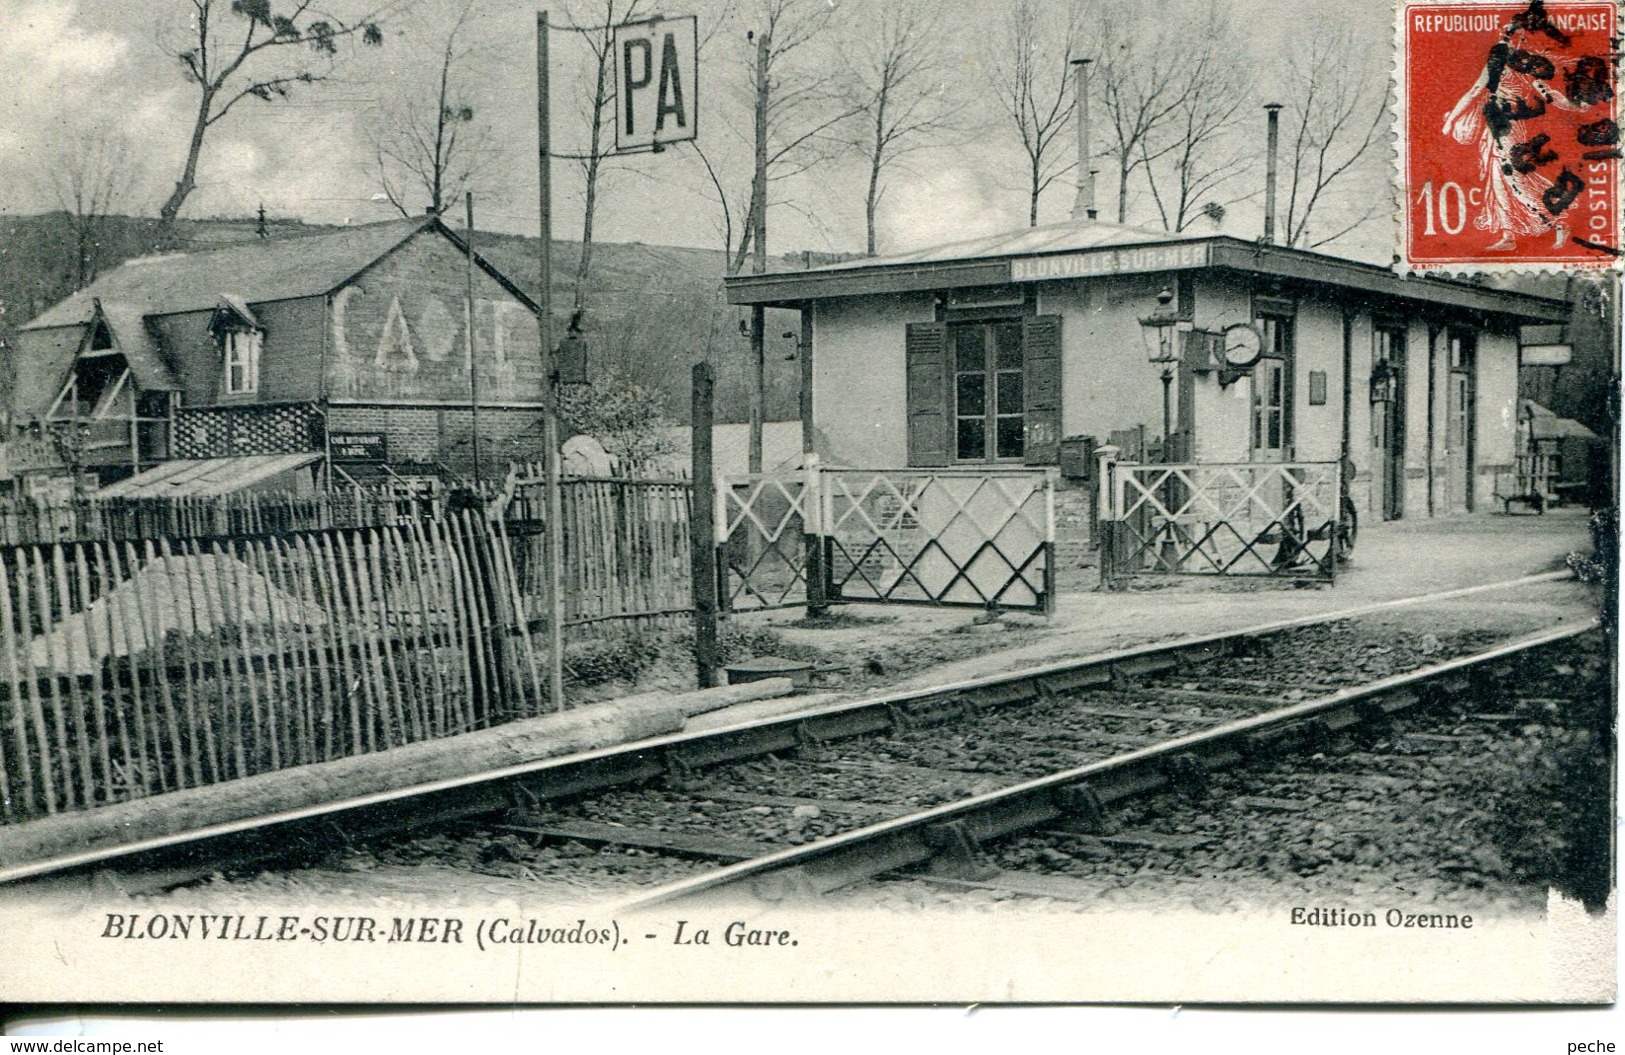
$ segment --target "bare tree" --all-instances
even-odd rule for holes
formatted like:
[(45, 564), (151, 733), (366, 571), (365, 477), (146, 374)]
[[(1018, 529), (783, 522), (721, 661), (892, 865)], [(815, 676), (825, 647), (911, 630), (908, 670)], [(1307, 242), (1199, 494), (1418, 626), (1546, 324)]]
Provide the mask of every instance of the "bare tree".
[(1310, 223), (1326, 200), (1329, 189), (1352, 171), (1376, 141), (1386, 108), (1386, 80), (1368, 77), (1363, 54), (1349, 41), (1347, 33), (1327, 26), (1325, 32), (1313, 32), (1307, 53), (1289, 58), (1286, 113), (1287, 181), (1283, 230), (1287, 244), (1311, 249), (1343, 236), (1391, 207), (1385, 196), (1372, 195), (1369, 204), (1350, 219), (1345, 215), (1329, 235), (1310, 237)]
[[(750, 25), (745, 34), (749, 55), (741, 65), (757, 132), (747, 140), (736, 133), (734, 141), (695, 143), (719, 206), (725, 247), (729, 253), (728, 274), (737, 274), (754, 252), (765, 257), (762, 234), (769, 206), (794, 204), (771, 196), (773, 188), (850, 149), (840, 130), (858, 111), (841, 89), (841, 76), (827, 55), (818, 54), (818, 46), (829, 42), (829, 32), (840, 8), (829, 0), (757, 0), (737, 15)], [(731, 149), (753, 150), (749, 189), (741, 192), (727, 174), (735, 169), (724, 160)], [(746, 121), (713, 120), (710, 125), (732, 132), (736, 126), (751, 127)]]
[(381, 189), (389, 201), (404, 217), (421, 211), (408, 196), (421, 193), (429, 210), (439, 213), (454, 205), (469, 187), (477, 171), (493, 156), (489, 127), (477, 123), (475, 110), (462, 85), (463, 71), (476, 58), (476, 51), (459, 40), (475, 15), (479, 0), (466, 0), (437, 52), (437, 78), (430, 98), (400, 97), (392, 111), (384, 113), (376, 144)]
[(269, 102), (287, 98), (295, 88), (328, 80), (326, 65), (336, 58), (339, 40), (353, 35), (369, 46), (381, 46), (384, 36), (374, 13), (348, 23), (313, 10), (314, 0), (293, 0), (280, 11), (268, 0), (185, 0), (191, 9), (185, 41), (165, 47), (178, 60), (184, 75), (197, 91), (197, 108), (180, 178), (159, 212), (164, 224), (171, 224), (195, 187), (197, 169), (207, 133), (246, 98)]
[[(1220, 10), (1210, 10), (1205, 24), (1188, 33), (1183, 59), (1161, 71), (1172, 104), (1160, 118), (1140, 108), (1139, 163), (1164, 229), (1180, 232), (1201, 215), (1215, 215), (1208, 206), (1217, 205), (1219, 209), (1251, 196), (1246, 189), (1231, 193), (1236, 179), (1253, 165), (1253, 154), (1238, 134), (1249, 95), (1242, 71), (1233, 60), (1240, 50)], [(1132, 87), (1116, 96), (1125, 103), (1135, 94)], [(1119, 202), (1120, 214), (1127, 204), (1120, 186)], [(1122, 127), (1133, 128), (1137, 122), (1127, 121)]]
[(876, 253), (876, 212), (885, 189), (884, 174), (903, 156), (932, 145), (935, 138), (956, 128), (943, 57), (946, 52), (946, 23), (939, 17), (923, 15), (917, 4), (906, 1), (883, 7), (878, 26), (855, 44), (850, 65), (860, 135), (855, 145), (868, 166), (865, 212), (868, 255)]
[(572, 156), (581, 169), (584, 183), (581, 251), (575, 279), (574, 308), (577, 313), (585, 311), (585, 287), (591, 272), (595, 222), (602, 175), (614, 155), (614, 110), (618, 97), (615, 75), (614, 35), (615, 25), (632, 20), (645, 11), (645, 0), (596, 0), (580, 9), (566, 8), (572, 20), (579, 23), (592, 55), (581, 106), (588, 131), (585, 150)]
[(1180, 72), (1189, 60), (1189, 37), (1145, 25), (1117, 22), (1106, 27), (1098, 44), (1099, 54), (1094, 79), (1098, 83), (1108, 126), (1108, 145), (1103, 153), (1116, 163), (1118, 184), (1117, 223), (1127, 223), (1130, 184), (1137, 171), (1149, 167), (1174, 149), (1179, 137), (1165, 135), (1166, 127), (1183, 108), (1195, 120), (1206, 104), (1192, 98), (1192, 78)]
[(46, 165), (46, 182), (51, 195), (64, 212), (74, 250), (72, 288), (83, 289), (97, 276), (101, 262), (102, 244), (106, 237), (109, 217), (128, 204), (138, 171), (127, 140), (104, 128), (95, 130), (58, 150)]
[(1039, 198), (1046, 187), (1075, 167), (1071, 153), (1061, 149), (1077, 103), (1071, 85), (1069, 64), (1081, 39), (1082, 7), (1076, 0), (1063, 0), (1064, 8), (1057, 16), (1045, 0), (1016, 0), (1006, 11), (1001, 34), (996, 37), (991, 62), (993, 89), (1004, 114), (1012, 124), (1026, 160), (1030, 226), (1037, 226)]

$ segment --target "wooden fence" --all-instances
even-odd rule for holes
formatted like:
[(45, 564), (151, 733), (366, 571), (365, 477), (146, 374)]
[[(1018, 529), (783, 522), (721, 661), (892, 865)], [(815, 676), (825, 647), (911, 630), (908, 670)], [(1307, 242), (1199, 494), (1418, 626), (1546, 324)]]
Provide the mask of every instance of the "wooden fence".
[(546, 710), (514, 566), (504, 528), (473, 510), (389, 526), (293, 533), (284, 537), (79, 542), (0, 549), (0, 822), (11, 822), (400, 746), (510, 721)]
[[(560, 483), (564, 552), (564, 625), (569, 638), (579, 639), (630, 627), (687, 626), (692, 614), (689, 521), (690, 485), (685, 479), (567, 478)], [(544, 540), (539, 527), (545, 522), (545, 495), (539, 483), (523, 482), (516, 485), (505, 517), (514, 538), (520, 592), (529, 624), (539, 627), (545, 614), (541, 578), (545, 568)]]
[(243, 492), (204, 496), (83, 498), (65, 502), (44, 502), (25, 496), (0, 497), (0, 545), (23, 545), (86, 540), (138, 541), (155, 538), (264, 536), (334, 528), (392, 525), (432, 511), (432, 502), (388, 487), (342, 489), (311, 496), (272, 492)]

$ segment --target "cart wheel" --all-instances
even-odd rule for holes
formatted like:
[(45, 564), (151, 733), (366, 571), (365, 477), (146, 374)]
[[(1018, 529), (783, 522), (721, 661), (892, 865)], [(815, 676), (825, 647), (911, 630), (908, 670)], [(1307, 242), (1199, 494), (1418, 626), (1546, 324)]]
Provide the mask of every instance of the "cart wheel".
[(1299, 562), (1305, 550), (1304, 543), (1306, 537), (1302, 507), (1295, 504), (1281, 521), (1277, 550), (1272, 563), (1272, 571), (1279, 572), (1290, 570)]
[(1358, 517), (1356, 507), (1349, 497), (1344, 494), (1341, 501), (1341, 514), (1335, 546), (1335, 559), (1340, 563), (1347, 563), (1351, 558), (1354, 551), (1358, 530)]

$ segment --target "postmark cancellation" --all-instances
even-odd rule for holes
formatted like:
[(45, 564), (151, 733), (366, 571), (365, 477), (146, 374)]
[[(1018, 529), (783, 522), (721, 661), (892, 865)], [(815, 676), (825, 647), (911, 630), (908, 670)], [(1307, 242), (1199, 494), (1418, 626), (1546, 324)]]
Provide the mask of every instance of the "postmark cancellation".
[(1416, 270), (1526, 271), (1619, 268), (1621, 256), (1618, 6), (1611, 0), (1523, 0), (1485, 3), (1448, 0), (1400, 0), (1397, 37), (1398, 264)]

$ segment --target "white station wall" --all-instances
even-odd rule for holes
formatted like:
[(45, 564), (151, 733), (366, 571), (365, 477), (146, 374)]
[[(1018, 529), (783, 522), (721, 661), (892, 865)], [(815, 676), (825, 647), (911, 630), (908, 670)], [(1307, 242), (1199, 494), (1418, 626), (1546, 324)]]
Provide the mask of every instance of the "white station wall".
[(819, 432), (819, 455), (828, 463), (867, 468), (901, 467), (907, 465), (905, 342), (907, 323), (933, 321), (935, 308), (930, 293), (892, 296), (843, 298), (818, 301), (814, 308), (813, 419)]
[(1038, 292), (1038, 314), (1062, 316), (1063, 370), (1062, 436), (1094, 435), (1104, 443), (1112, 431), (1145, 425), (1148, 440), (1161, 434), (1161, 371), (1149, 361), (1138, 318), (1156, 310), (1156, 295), (1172, 277), (1151, 273), (1044, 284)]

